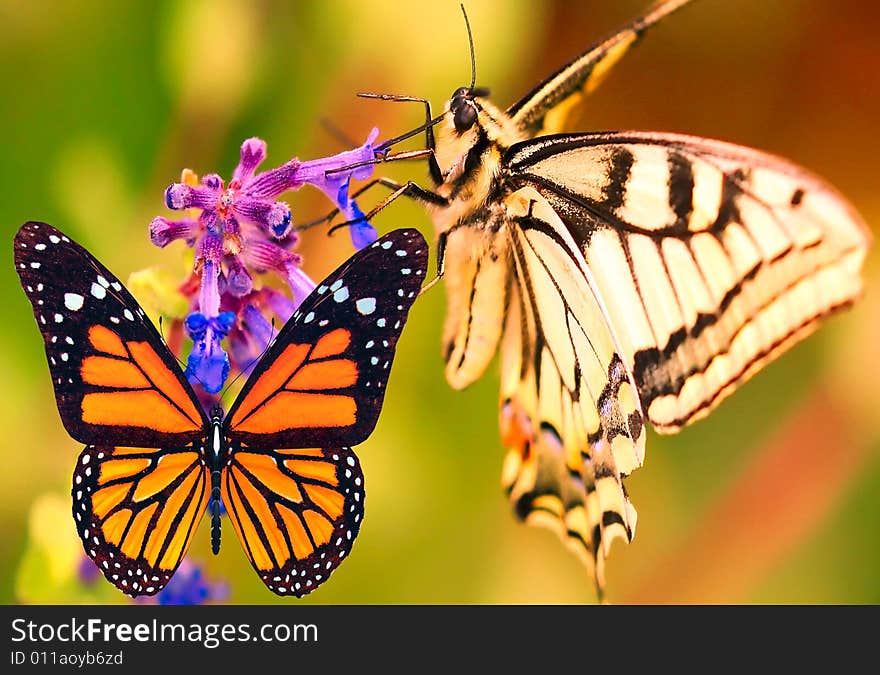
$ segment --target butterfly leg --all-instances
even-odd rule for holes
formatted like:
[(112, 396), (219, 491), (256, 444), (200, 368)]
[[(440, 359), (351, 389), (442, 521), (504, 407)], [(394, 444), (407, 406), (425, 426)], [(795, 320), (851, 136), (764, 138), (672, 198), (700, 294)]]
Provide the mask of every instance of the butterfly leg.
[(436, 145), (432, 127), (441, 120), (442, 116), (435, 120), (432, 116), (430, 102), (424, 98), (400, 95), (365, 93), (359, 93), (358, 96), (365, 98), (371, 98), (385, 101), (412, 102), (422, 103), (425, 107), (425, 123), (420, 127), (411, 131), (382, 143), (380, 147), (384, 149), (409, 138), (412, 134), (419, 133), (423, 128), (425, 132), (425, 148), (427, 152), (430, 175), (435, 186), (442, 184), (443, 180), (443, 175), (435, 156), (434, 152)]
[(374, 216), (401, 196), (405, 196), (412, 199), (437, 206), (444, 207), (449, 205), (448, 198), (424, 188), (411, 181), (404, 184), (385, 178), (379, 178), (366, 187), (370, 187), (377, 183), (394, 190), (391, 194), (362, 217), (351, 221), (347, 221), (336, 225), (330, 230), (330, 234), (341, 228), (349, 226), (357, 222), (371, 221)]
[[(351, 199), (356, 199), (377, 185), (381, 185), (393, 190), (397, 190), (402, 187), (400, 183), (386, 178), (377, 178), (372, 180), (351, 195)], [(332, 221), (340, 212), (339, 208), (335, 208), (324, 216), (318, 219), (294, 226), (294, 231), (303, 231), (324, 223)], [(346, 221), (335, 226), (331, 229), (330, 234), (343, 227), (349, 226), (355, 222), (362, 222), (360, 218), (354, 221)], [(379, 208), (375, 209), (365, 216), (363, 220), (369, 220), (376, 212), (388, 204), (385, 204)], [(416, 152), (425, 152), (423, 151), (413, 151)], [(394, 155), (395, 158), (400, 155)]]

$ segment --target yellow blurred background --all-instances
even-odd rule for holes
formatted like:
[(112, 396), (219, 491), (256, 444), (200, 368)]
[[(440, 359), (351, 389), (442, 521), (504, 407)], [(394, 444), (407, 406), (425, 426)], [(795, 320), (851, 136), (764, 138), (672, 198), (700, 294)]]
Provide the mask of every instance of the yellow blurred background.
[[(0, 131), (2, 135), (0, 221), (8, 262), (0, 268), (3, 317), (0, 327), (2, 430), (0, 437), (0, 602), (125, 601), (108, 583), (82, 592), (69, 569), (79, 550), (69, 508), (70, 476), (80, 447), (63, 431), (54, 403), (39, 335), (11, 264), (12, 234), (27, 219), (47, 220), (78, 239), (123, 280), (133, 271), (157, 264), (183, 274), (181, 245), (160, 251), (149, 243), (147, 224), (164, 210), (163, 191), (185, 168), (230, 175), (242, 140), (255, 135), (268, 141), (267, 169), (295, 156), (308, 160), (347, 149), (320, 124), (325, 117), (359, 144), (374, 124), (389, 138), (421, 122), (419, 106), (356, 100), (354, 92), (368, 90), (426, 96), (438, 112), (453, 89), (470, 81), (466, 35), (457, 2), (307, 2), (211, 0), (145, 2), (0, 0)], [(671, 438), (649, 434), (645, 465), (626, 483), (640, 517), (634, 543), (613, 549), (607, 570), (611, 602), (880, 603), (880, 357), (880, 269), (876, 250), (868, 257), (866, 298), (760, 374), (704, 421)], [(496, 370), (466, 392), (453, 392), (445, 384), (438, 337), (446, 305), (439, 287), (417, 302), (401, 341), (382, 416), (373, 437), (357, 448), (367, 481), (366, 519), (350, 559), (306, 603), (554, 603), (595, 601), (592, 585), (581, 565), (550, 532), (517, 524), (499, 487), (502, 453), (497, 428)], [(880, 7), (857, 0), (698, 0), (651, 32), (591, 98), (575, 129), (652, 129), (714, 137), (775, 152), (826, 177), (850, 198), (876, 233), (880, 219), (877, 161), (880, 156)], [(493, 100), (505, 107), (568, 59), (645, 8), (646, 0), (530, 1), (481, 0), (467, 3), (476, 46), (478, 84), (491, 86)], [(228, 583), (231, 602), (284, 602), (262, 587), (226, 523), (221, 555), (212, 557), (205, 521), (189, 554), (210, 578)], [(304, 237), (305, 270), (318, 280), (351, 252), (348, 239), (317, 227)], [(431, 229), (423, 209), (400, 200), (375, 220), (380, 233), (403, 225)], [(287, 197), (297, 222), (309, 221), (331, 208), (319, 192), (306, 188)], [(385, 175), (428, 183), (423, 162), (380, 167)], [(382, 193), (379, 189), (360, 203), (366, 211)]]

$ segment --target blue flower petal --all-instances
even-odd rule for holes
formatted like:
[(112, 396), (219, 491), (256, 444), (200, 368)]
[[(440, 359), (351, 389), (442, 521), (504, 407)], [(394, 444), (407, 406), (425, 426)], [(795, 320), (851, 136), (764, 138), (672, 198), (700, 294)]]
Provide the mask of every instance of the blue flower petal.
[(213, 394), (221, 390), (228, 376), (230, 368), (229, 357), (220, 344), (235, 322), (235, 314), (231, 312), (223, 312), (218, 317), (209, 318), (199, 312), (193, 312), (185, 319), (185, 328), (193, 343), (192, 351), (188, 357), (185, 375), (192, 384), (201, 384), (206, 391)]
[(230, 591), (224, 582), (210, 582), (205, 576), (201, 567), (185, 558), (176, 572), (164, 589), (157, 594), (156, 601), (159, 605), (199, 605), (208, 602), (226, 600)]
[(185, 370), (185, 375), (192, 384), (201, 384), (206, 391), (215, 395), (221, 390), (229, 374), (230, 366), (228, 355), (219, 345), (212, 345), (206, 342), (195, 345), (187, 360), (187, 366)]
[[(371, 244), (376, 241), (378, 236), (376, 231), (372, 224), (364, 219), (359, 222), (356, 222), (350, 225), (350, 234), (354, 247), (359, 250)], [(355, 216), (355, 219), (363, 219), (365, 216), (353, 200), (351, 203), (351, 209)]]

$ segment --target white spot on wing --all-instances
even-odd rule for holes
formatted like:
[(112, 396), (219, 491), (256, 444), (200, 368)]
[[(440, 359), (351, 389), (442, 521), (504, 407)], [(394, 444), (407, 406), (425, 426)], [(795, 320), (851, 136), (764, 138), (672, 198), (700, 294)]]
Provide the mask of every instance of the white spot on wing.
[(106, 296), (106, 292), (105, 288), (97, 283), (92, 283), (91, 289), (91, 293), (94, 297), (98, 299), (102, 299)]
[(368, 315), (374, 312), (376, 307), (376, 299), (372, 297), (362, 298), (356, 301), (356, 307), (359, 313), (363, 315)]
[(64, 303), (67, 308), (72, 311), (77, 311), (82, 308), (84, 302), (84, 298), (82, 295), (74, 293), (66, 293), (64, 296)]
[(334, 292), (333, 299), (338, 303), (343, 302), (348, 299), (349, 295), (349, 291), (347, 287), (342, 287)]

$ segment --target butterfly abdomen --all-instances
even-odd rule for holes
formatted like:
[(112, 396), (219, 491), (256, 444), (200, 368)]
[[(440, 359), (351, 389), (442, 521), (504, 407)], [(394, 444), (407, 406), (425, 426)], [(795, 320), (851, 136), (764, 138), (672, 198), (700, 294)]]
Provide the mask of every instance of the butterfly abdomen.
[(221, 540), (221, 523), (220, 519), (221, 513), (221, 505), (220, 486), (221, 472), (219, 467), (213, 467), (211, 474), (211, 499), (210, 503), (211, 513), (211, 539), (212, 551), (215, 555), (219, 553)]

